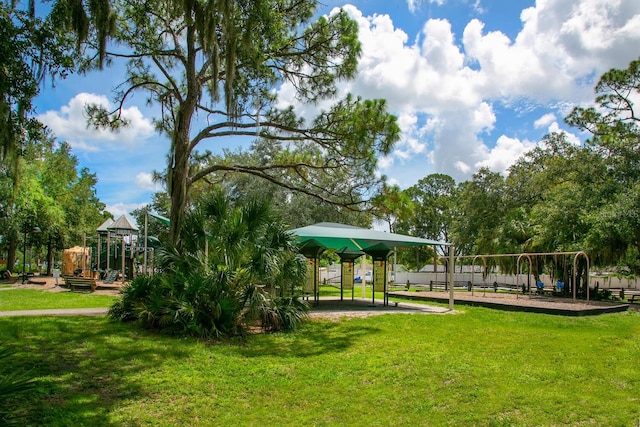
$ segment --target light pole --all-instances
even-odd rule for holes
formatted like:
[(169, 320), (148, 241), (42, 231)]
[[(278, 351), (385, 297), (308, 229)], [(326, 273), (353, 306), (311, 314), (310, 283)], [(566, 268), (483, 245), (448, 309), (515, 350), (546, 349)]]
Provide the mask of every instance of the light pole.
[[(24, 229), (23, 253), (23, 269), (22, 271), (23, 275), (22, 280), (22, 284), (25, 284), (27, 276), (26, 267), (26, 255), (27, 241), (28, 227), (26, 223)], [(41, 230), (38, 226), (34, 226), (32, 230), (31, 231), (32, 234), (36, 234), (41, 232)]]

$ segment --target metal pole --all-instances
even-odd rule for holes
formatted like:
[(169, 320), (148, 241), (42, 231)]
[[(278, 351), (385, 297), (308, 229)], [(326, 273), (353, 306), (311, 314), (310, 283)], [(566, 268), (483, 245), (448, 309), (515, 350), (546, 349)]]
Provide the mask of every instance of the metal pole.
[(365, 299), (366, 295), (366, 255), (362, 255), (361, 266), (361, 298)]
[(83, 240), (82, 259), (82, 276), (85, 277), (86, 261), (86, 232), (83, 232)]
[(107, 242), (106, 261), (106, 269), (107, 273), (109, 273), (110, 261), (110, 235), (111, 233), (108, 229), (107, 231)]
[(454, 275), (454, 247), (452, 244), (449, 248), (449, 281), (449, 308), (452, 312), (454, 309), (454, 292), (453, 288), (454, 280), (453, 281)]
[(101, 253), (101, 238), (100, 233), (98, 233), (97, 238), (97, 267), (98, 279), (101, 279), (100, 271), (101, 267), (101, 261), (100, 257)]
[[(375, 258), (372, 257), (372, 306), (375, 306), (375, 283), (376, 285), (375, 279), (376, 267), (376, 263)], [(365, 276), (366, 278), (366, 273)]]
[(121, 256), (122, 254), (121, 261), (122, 281), (124, 284), (125, 280), (125, 246), (124, 235), (125, 234), (121, 235)]
[(23, 286), (25, 284), (26, 274), (26, 251), (27, 241), (26, 243), (27, 237), (27, 228), (25, 224), (24, 232), (23, 251), (23, 269), (22, 274), (23, 272), (22, 282)]
[(319, 299), (318, 278), (318, 258), (316, 254), (314, 257), (314, 266), (313, 264), (314, 272), (314, 303), (317, 307), (319, 304)]
[[(388, 278), (387, 273), (388, 267), (387, 262), (388, 264), (388, 258), (386, 258), (384, 264), (384, 274), (383, 295), (383, 304), (384, 306), (388, 306), (388, 291), (387, 284)], [(395, 257), (395, 252), (394, 254), (394, 259)], [(393, 268), (392, 266), (392, 270), (393, 272)]]

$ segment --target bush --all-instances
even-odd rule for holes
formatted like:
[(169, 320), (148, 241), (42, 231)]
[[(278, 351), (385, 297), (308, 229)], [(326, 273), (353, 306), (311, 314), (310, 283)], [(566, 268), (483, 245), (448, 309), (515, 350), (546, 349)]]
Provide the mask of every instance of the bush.
[(600, 289), (598, 285), (595, 287), (590, 289), (589, 295), (592, 300), (599, 300), (603, 301), (612, 300), (612, 293), (610, 289)]
[[(8, 400), (20, 394), (33, 389), (37, 386), (37, 382), (29, 375), (29, 372), (22, 372), (13, 370), (10, 374), (0, 374), (0, 402), (2, 402), (0, 409), (0, 425), (11, 425), (11, 417), (10, 410), (7, 406)], [(0, 362), (10, 359), (16, 352), (3, 344), (0, 348)]]
[[(308, 273), (306, 258), (297, 254), (290, 235), (278, 219), (273, 216), (266, 202), (250, 201), (245, 204), (234, 204), (220, 192), (200, 201), (185, 217), (181, 249), (165, 246), (157, 251), (157, 262), (162, 272), (151, 277), (145, 276), (136, 278), (123, 290), (121, 299), (108, 312), (113, 320), (134, 321), (146, 328), (156, 329), (164, 333), (198, 336), (204, 338), (216, 338), (243, 334), (247, 325), (258, 323), (265, 331), (293, 330), (307, 317), (308, 305), (298, 299)], [(205, 240), (208, 251), (204, 253)]]

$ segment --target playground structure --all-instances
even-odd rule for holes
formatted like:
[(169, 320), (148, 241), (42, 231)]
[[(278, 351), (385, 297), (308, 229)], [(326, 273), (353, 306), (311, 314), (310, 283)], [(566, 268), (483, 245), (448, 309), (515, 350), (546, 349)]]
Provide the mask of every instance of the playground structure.
[[(83, 245), (63, 250), (62, 275), (67, 276), (75, 276), (98, 279), (116, 278), (120, 280), (131, 279), (136, 272), (145, 272), (149, 264), (153, 264), (154, 247), (148, 246), (145, 238), (139, 235), (139, 230), (123, 215), (115, 221), (109, 218), (95, 230), (98, 235), (91, 237), (83, 236)], [(141, 266), (139, 258), (142, 254), (144, 258), (143, 271), (139, 271)]]

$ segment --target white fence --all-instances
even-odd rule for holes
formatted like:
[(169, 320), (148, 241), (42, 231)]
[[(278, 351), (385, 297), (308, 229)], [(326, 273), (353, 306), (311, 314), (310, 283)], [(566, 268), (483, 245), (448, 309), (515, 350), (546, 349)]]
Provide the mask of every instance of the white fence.
[[(509, 285), (516, 286), (524, 284), (529, 284), (535, 288), (534, 277), (530, 276), (530, 283), (527, 283), (527, 274), (522, 274), (517, 277), (515, 275), (499, 274), (489, 274), (484, 282), (481, 273), (454, 273), (454, 282), (463, 283), (471, 282), (476, 286), (481, 286), (485, 283), (490, 287), (495, 281), (500, 285)], [(395, 274), (395, 281), (393, 278), (393, 273), (389, 273), (389, 281), (394, 280), (395, 284), (400, 285), (406, 284), (408, 280), (411, 285), (428, 285), (431, 283), (440, 283), (448, 280), (448, 275), (444, 272), (433, 273), (433, 272), (400, 272)], [(590, 274), (590, 287), (599, 286), (600, 290), (610, 288), (617, 289), (621, 288), (628, 289), (640, 289), (639, 278), (632, 279)], [(340, 283), (340, 265), (333, 265), (329, 267), (320, 269), (320, 283)], [(554, 285), (550, 276), (541, 274), (540, 279), (548, 288)], [(356, 263), (354, 277), (363, 277), (361, 268)], [(367, 269), (370, 273), (365, 277), (371, 277), (371, 269)]]

